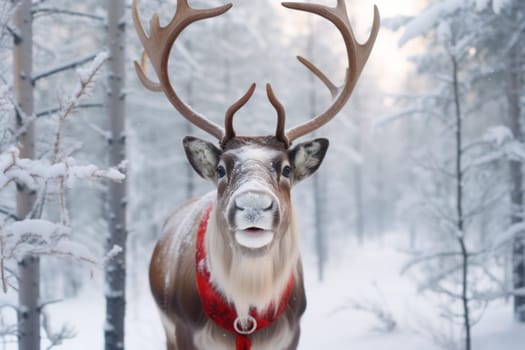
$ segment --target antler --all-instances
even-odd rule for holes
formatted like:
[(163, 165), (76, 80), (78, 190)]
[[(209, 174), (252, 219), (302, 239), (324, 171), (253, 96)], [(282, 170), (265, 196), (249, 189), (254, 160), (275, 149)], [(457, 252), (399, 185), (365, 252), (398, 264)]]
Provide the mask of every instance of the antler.
[[(196, 21), (221, 15), (231, 8), (233, 4), (229, 4), (209, 9), (195, 9), (188, 4), (188, 0), (178, 0), (175, 14), (169, 24), (164, 27), (160, 25), (159, 16), (155, 13), (150, 20), (149, 38), (145, 32), (138, 14), (138, 0), (133, 0), (132, 11), (133, 22), (140, 40), (144, 48), (140, 65), (136, 60), (135, 63), (137, 75), (145, 87), (153, 91), (163, 91), (167, 98), (183, 117), (199, 128), (214, 136), (222, 142), (233, 134), (233, 127), (226, 120), (226, 132), (221, 127), (204, 116), (195, 111), (183, 101), (177, 95), (170, 81), (168, 71), (168, 61), (170, 52), (178, 36), (187, 26)], [(253, 92), (254, 86), (252, 85), (246, 94), (238, 101), (228, 109), (227, 116), (231, 121), (233, 115), (250, 97)], [(148, 57), (160, 82), (155, 82), (148, 78), (146, 71), (146, 63)]]
[(341, 110), (348, 100), (354, 88), (373, 47), (378, 33), (380, 20), (379, 12), (377, 6), (374, 6), (374, 16), (373, 23), (370, 35), (367, 41), (363, 45), (357, 42), (353, 33), (348, 17), (344, 0), (337, 0), (337, 6), (333, 8), (317, 4), (284, 2), (281, 4), (285, 7), (292, 9), (304, 11), (316, 14), (328, 20), (334, 24), (342, 34), (346, 48), (349, 66), (346, 73), (346, 78), (344, 83), (340, 88), (334, 84), (312, 63), (299, 55), (298, 60), (302, 63), (324, 83), (330, 91), (334, 100), (330, 106), (323, 112), (307, 122), (301, 124), (286, 131), (286, 137), (290, 143), (297, 138), (313, 131), (319, 128), (328, 122)]
[(221, 140), (221, 145), (223, 148), (228, 141), (236, 136), (233, 126), (233, 118), (235, 113), (250, 99), (252, 95), (255, 90), (256, 85), (254, 82), (250, 87), (248, 91), (237, 101), (229, 107), (226, 113), (225, 118), (225, 132), (223, 137)]
[(276, 134), (275, 135), (277, 139), (281, 140), (284, 144), (287, 149), (290, 143), (285, 133), (285, 110), (283, 106), (277, 98), (274, 93), (272, 88), (270, 84), (267, 84), (266, 87), (267, 95), (269, 100), (272, 105), (276, 110), (278, 119), (277, 122)]

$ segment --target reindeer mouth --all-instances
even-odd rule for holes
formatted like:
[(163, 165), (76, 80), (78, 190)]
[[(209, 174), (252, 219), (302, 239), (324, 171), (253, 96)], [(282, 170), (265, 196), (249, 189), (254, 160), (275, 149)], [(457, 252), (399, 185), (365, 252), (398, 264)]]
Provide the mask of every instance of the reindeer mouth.
[(273, 239), (274, 235), (273, 231), (258, 227), (248, 227), (241, 230), (237, 230), (235, 233), (235, 238), (238, 243), (246, 248), (255, 249), (261, 248), (271, 243)]

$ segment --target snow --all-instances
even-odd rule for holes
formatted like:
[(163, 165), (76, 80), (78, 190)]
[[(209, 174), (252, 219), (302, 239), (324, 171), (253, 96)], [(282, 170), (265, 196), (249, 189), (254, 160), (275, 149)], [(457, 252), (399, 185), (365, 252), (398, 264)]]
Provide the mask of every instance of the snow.
[(123, 251), (122, 247), (118, 246), (119, 245), (114, 245), (106, 255), (105, 260), (106, 262), (112, 259), (122, 252)]
[(0, 238), (2, 242), (2, 250), (1, 259), (12, 258), (20, 261), (22, 257), (31, 252), (46, 252), (55, 248), (62, 237), (69, 234), (69, 228), (49, 221), (38, 219), (28, 219), (12, 223), (2, 228), (0, 232)]
[(493, 4), (492, 8), (495, 13), (498, 14), (500, 13), (502, 9), (511, 4), (511, 0), (492, 0), (492, 4)]
[(415, 17), (405, 26), (405, 30), (398, 42), (400, 47), (404, 45), (409, 41), (417, 37), (425, 34), (439, 23), (440, 23), (443, 17), (455, 11), (464, 4), (463, 0), (447, 0), (436, 3), (430, 6), (419, 15)]
[(514, 138), (511, 130), (504, 126), (495, 126), (487, 129), (480, 139), (482, 143), (489, 145), (491, 147), (488, 151), (473, 159), (473, 160), (469, 165), (477, 166), (489, 163), (504, 158), (521, 162), (525, 161), (525, 144), (522, 142)]
[[(321, 349), (342, 350), (354, 349), (365, 350), (390, 349), (417, 350), (435, 350), (442, 349), (436, 342), (446, 336), (450, 325), (440, 317), (430, 297), (418, 293), (411, 277), (398, 273), (409, 258), (394, 247), (401, 246), (397, 240), (360, 246), (352, 244), (346, 247), (344, 256), (334, 257), (322, 284), (316, 280), (315, 259), (308, 256), (304, 258), (305, 284), (309, 304), (301, 321), (302, 331), (299, 350), (317, 350)], [(55, 349), (90, 350), (103, 348), (104, 312), (104, 300), (101, 293), (90, 291), (76, 298), (48, 306), (54, 324), (69, 323), (78, 335)], [(165, 350), (163, 329), (146, 281), (146, 263), (143, 272), (143, 281), (138, 292), (128, 293), (126, 350)], [(502, 300), (490, 304), (480, 323), (473, 328), (473, 350), (522, 350), (525, 342), (525, 325), (516, 324), (512, 318), (512, 305)], [(391, 332), (383, 331), (383, 322), (374, 314), (354, 305), (372, 305), (383, 309), (384, 313), (391, 316), (397, 325)], [(8, 344), (6, 350), (15, 350), (15, 344)]]
[(504, 143), (513, 139), (513, 136), (511, 131), (508, 127), (501, 125), (498, 126), (490, 127), (485, 133), (482, 137), (482, 140), (488, 143), (492, 143), (498, 147), (502, 146)]
[(115, 168), (101, 169), (92, 164), (84, 165), (77, 165), (73, 158), (68, 158), (60, 162), (52, 163), (48, 160), (44, 159), (38, 160), (19, 158), (20, 152), (17, 147), (11, 147), (4, 152), (0, 154), (0, 189), (12, 181), (16, 179), (31, 188), (37, 187), (38, 181), (42, 181), (64, 177), (69, 187), (71, 187), (76, 179), (88, 179), (92, 180), (103, 179), (120, 182), (124, 180), (125, 176)]
[(40, 255), (44, 254), (65, 256), (87, 261), (92, 263), (96, 263), (97, 259), (84, 245), (69, 240), (70, 228), (61, 224), (41, 219), (27, 219), (12, 223), (1, 228), (0, 233), (0, 240), (2, 243), (2, 250), (0, 255), (0, 259), (9, 259), (20, 260), (29, 253)]
[(477, 11), (482, 11), (490, 4), (491, 0), (474, 0), (475, 2), (475, 7)]
[(509, 228), (499, 235), (498, 235), (496, 239), (491, 242), (493, 247), (494, 248), (498, 248), (506, 244), (510, 244), (513, 239), (519, 234), (524, 235), (525, 229), (525, 223), (523, 222), (517, 222), (519, 223), (512, 224)]
[(398, 44), (400, 47), (416, 37), (424, 35), (437, 26), (444, 23), (443, 18), (464, 6), (473, 6), (476, 11), (483, 11), (492, 3), (492, 11), (498, 15), (504, 9), (512, 4), (512, 0), (472, 0), (470, 3), (463, 0), (444, 0), (431, 5), (417, 16), (408, 21), (406, 17), (393, 18), (387, 23), (390, 27), (395, 29), (401, 25), (406, 23), (404, 32), (399, 40)]
[(105, 51), (98, 53), (90, 64), (85, 68), (79, 68), (78, 67), (77, 72), (80, 78), (81, 82), (86, 82), (90, 80), (96, 73), (100, 68), (105, 61), (109, 58), (109, 53)]
[(525, 161), (525, 145), (519, 141), (515, 141), (513, 142), (508, 143), (504, 149), (505, 153), (510, 159), (518, 161)]
[[(2, 272), (4, 272), (4, 262), (19, 261), (26, 255), (51, 255), (65, 257), (90, 263), (99, 266), (119, 252), (114, 249), (105, 259), (100, 259), (96, 256), (84, 245), (70, 239), (71, 229), (64, 224), (68, 222), (65, 204), (61, 209), (61, 223), (54, 222), (42, 219), (26, 219), (11, 223), (7, 222), (0, 226), (0, 260)], [(101, 169), (92, 164), (84, 165), (77, 165), (73, 157), (53, 162), (47, 159), (35, 159), (20, 158), (20, 150), (16, 147), (12, 146), (0, 153), (0, 190), (4, 189), (13, 182), (24, 184), (31, 189), (36, 189), (44, 187), (50, 181), (58, 182), (65, 181), (70, 188), (75, 180), (80, 179), (98, 180), (103, 179), (120, 182), (124, 180), (125, 176), (115, 168)], [(2, 275), (2, 284), (5, 291), (7, 286)]]

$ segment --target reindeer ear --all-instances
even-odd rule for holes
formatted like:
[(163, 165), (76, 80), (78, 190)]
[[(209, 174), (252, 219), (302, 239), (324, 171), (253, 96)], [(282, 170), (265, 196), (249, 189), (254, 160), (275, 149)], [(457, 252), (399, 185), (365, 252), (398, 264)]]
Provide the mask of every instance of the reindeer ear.
[(203, 178), (211, 180), (215, 182), (216, 176), (216, 168), (222, 151), (209, 142), (194, 137), (188, 136), (183, 139), (183, 144), (188, 160), (197, 173)]
[(320, 138), (311, 141), (299, 144), (289, 151), (289, 159), (293, 169), (293, 181), (298, 182), (313, 174), (320, 166), (323, 160), (329, 145), (328, 139)]

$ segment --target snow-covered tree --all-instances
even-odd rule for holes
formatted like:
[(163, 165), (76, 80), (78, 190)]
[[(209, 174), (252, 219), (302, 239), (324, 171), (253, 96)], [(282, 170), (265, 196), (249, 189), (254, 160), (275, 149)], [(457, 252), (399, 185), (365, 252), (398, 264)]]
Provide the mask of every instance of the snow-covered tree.
[[(67, 150), (62, 145), (63, 129), (80, 100), (92, 83), (96, 73), (104, 61), (106, 56), (103, 54), (98, 56), (89, 68), (80, 73), (78, 89), (66, 100), (59, 113), (52, 149), (45, 152), (46, 156), (41, 159), (31, 159), (21, 156), (21, 150), (15, 145), (3, 149), (0, 155), (0, 189), (7, 191), (13, 186), (27, 188), (34, 192), (36, 198), (31, 209), (31, 215), (12, 222), (13, 218), (6, 216), (0, 230), (0, 242), (1, 247), (0, 262), (3, 291), (7, 291), (9, 286), (14, 286), (19, 292), (25, 288), (38, 291), (39, 279), (32, 280), (29, 286), (24, 285), (27, 281), (14, 275), (10, 266), (14, 263), (21, 264), (28, 256), (36, 259), (41, 256), (55, 256), (82, 261), (101, 266), (105, 262), (81, 244), (71, 239), (70, 220), (66, 202), (66, 192), (79, 180), (108, 180), (120, 182), (124, 179), (124, 175), (114, 168), (103, 170), (94, 165), (79, 165)], [(29, 335), (39, 334), (41, 321), (40, 311), (35, 323), (21, 329), (22, 324), (18, 323), (19, 347), (32, 345), (31, 349), (40, 349), (40, 336), (36, 339)], [(43, 217), (47, 199), (58, 196), (56, 211), (60, 214), (57, 221)], [(23, 318), (28, 312), (28, 306), (19, 299), (18, 312)], [(45, 302), (37, 297), (35, 307), (41, 311)], [(112, 249), (108, 256), (115, 254), (115, 249)]]
[[(106, 247), (108, 253), (115, 245), (122, 248), (121, 254), (110, 261), (106, 267), (106, 286), (105, 290), (106, 306), (105, 350), (111, 350), (124, 349), (124, 329), (126, 302), (126, 275), (127, 237), (128, 233), (127, 222), (127, 207), (126, 182), (109, 182), (108, 205), (109, 213), (108, 217), (109, 231)], [(125, 0), (107, 2), (107, 17), (108, 29), (107, 38), (109, 51), (107, 105), (107, 110), (110, 128), (109, 148), (110, 160), (110, 165), (114, 167), (122, 166), (126, 159), (125, 103), (126, 99), (125, 84), (125, 72), (126, 68), (125, 59), (125, 32), (126, 26), (125, 13)]]
[[(71, 10), (61, 10), (57, 7), (45, 8), (44, 2), (16, 1), (9, 6), (2, 4), (1, 20), (1, 55), (5, 58), (5, 54), (12, 50), (12, 59), (3, 59), (13, 72), (12, 80), (4, 70), (0, 72), (2, 79), (0, 99), (2, 107), (0, 111), (2, 121), (0, 151), (0, 193), (2, 220), (0, 228), (0, 261), (1, 283), (4, 294), (14, 287), (18, 290), (19, 300), (16, 309), (20, 320), (15, 326), (19, 349), (40, 349), (41, 339), (50, 341), (49, 349), (73, 334), (67, 328), (57, 332), (52, 331), (46, 311), (47, 297), (40, 292), (40, 256), (53, 256), (103, 265), (105, 261), (73, 238), (67, 198), (78, 179), (122, 181), (124, 175), (115, 169), (104, 170), (92, 164), (82, 165), (72, 156), (79, 148), (66, 136), (72, 113), (79, 108), (92, 105), (80, 103), (91, 92), (95, 76), (106, 58), (105, 54), (86, 56), (57, 64), (57, 58), (51, 54), (52, 41), (60, 39), (53, 36), (44, 43), (39, 40), (46, 31), (32, 30), (35, 19), (44, 20), (46, 16), (60, 15), (82, 16), (81, 12)], [(77, 78), (61, 86), (68, 89), (67, 94), (54, 89), (55, 98), (50, 98), (47, 83), (58, 75), (86, 63), (91, 63), (86, 69), (77, 69)], [(16, 213), (11, 206), (15, 190), (18, 194)], [(57, 23), (45, 28), (51, 32), (62, 23)], [(4, 45), (7, 37), (12, 39), (13, 45)], [(56, 99), (58, 107), (46, 108)], [(19, 265), (18, 273), (13, 269), (13, 265)], [(40, 335), (41, 326), (46, 337)], [(13, 113), (17, 122), (11, 122)], [(56, 80), (60, 85), (64, 80)], [(37, 127), (40, 133), (33, 132)]]
[[(13, 84), (16, 107), (16, 129), (19, 134), (19, 141), (21, 145), (21, 157), (31, 159), (35, 157), (35, 128), (33, 119), (34, 107), (34, 95), (32, 82), (33, 68), (33, 39), (32, 0), (23, 0), (17, 6), (14, 17), (16, 35), (14, 39), (13, 60)], [(18, 272), (19, 286), (18, 291), (19, 301), (18, 320), (19, 350), (39, 349), (40, 344), (40, 310), (39, 306), (40, 292), (40, 262), (38, 257), (31, 254), (26, 254), (18, 262)], [(21, 183), (17, 188), (17, 206), (16, 215), (19, 220), (31, 219), (36, 197), (36, 191)]]
[[(401, 46), (416, 37), (425, 36), (426, 51), (413, 59), (419, 71), (427, 76), (426, 93), (413, 94), (411, 110), (417, 113), (406, 113), (415, 117), (425, 126), (427, 135), (432, 135), (434, 139), (418, 157), (420, 190), (423, 195), (419, 202), (422, 216), (427, 223), (427, 232), (435, 237), (414, 262), (424, 262), (426, 274), (423, 286), (440, 294), (448, 301), (458, 302), (458, 308), (442, 305), (443, 314), (452, 321), (461, 316), (463, 328), (464, 349), (471, 349), (471, 328), (485, 304), (497, 296), (509, 293), (503, 282), (503, 264), (495, 264), (503, 254), (500, 243), (510, 216), (502, 209), (505, 204), (507, 183), (500, 181), (506, 173), (497, 165), (506, 160), (516, 164), (521, 168), (521, 144), (515, 141), (506, 128), (493, 126), (508, 123), (502, 116), (491, 112), (505, 97), (497, 93), (502, 72), (517, 71), (508, 67), (501, 69), (496, 62), (506, 62), (508, 51), (494, 49), (494, 45), (504, 45), (510, 50), (522, 32), (519, 28), (505, 43), (501, 43), (501, 33), (490, 24), (512, 14), (518, 16), (515, 1), (445, 1), (430, 5), (416, 17), (390, 22), (394, 27), (403, 22), (404, 33), (400, 41)], [(515, 99), (520, 93), (520, 89), (507, 89)], [(514, 257), (522, 252), (514, 239)], [(519, 199), (513, 199), (515, 206), (521, 207)], [(524, 217), (522, 208), (518, 217)], [(512, 219), (512, 224), (516, 225), (518, 221)], [(514, 179), (514, 184), (522, 182)], [(508, 151), (512, 147), (512, 156)]]

